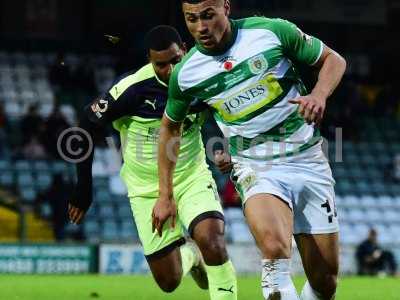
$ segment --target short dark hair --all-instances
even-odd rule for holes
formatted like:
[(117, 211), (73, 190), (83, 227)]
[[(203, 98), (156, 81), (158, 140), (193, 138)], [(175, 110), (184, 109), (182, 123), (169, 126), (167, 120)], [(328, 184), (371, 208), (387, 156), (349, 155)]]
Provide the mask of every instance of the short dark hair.
[(182, 3), (197, 4), (202, 2), (206, 0), (181, 0)]
[(197, 4), (205, 1), (207, 0), (181, 0), (182, 3)]
[(165, 25), (160, 25), (151, 29), (145, 36), (145, 48), (147, 53), (149, 53), (151, 49), (156, 51), (160, 51), (168, 49), (175, 42), (179, 47), (183, 46), (182, 40), (179, 34), (175, 28), (171, 26)]

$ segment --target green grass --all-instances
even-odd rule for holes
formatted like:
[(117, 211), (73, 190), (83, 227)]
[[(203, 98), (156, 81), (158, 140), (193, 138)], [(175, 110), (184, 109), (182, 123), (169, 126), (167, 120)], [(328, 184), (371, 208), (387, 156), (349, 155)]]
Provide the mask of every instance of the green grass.
[[(190, 278), (185, 278), (180, 287), (172, 294), (165, 294), (161, 292), (149, 276), (108, 276), (94, 275), (62, 276), (0, 275), (0, 300), (82, 300), (86, 299), (113, 300), (152, 300), (187, 299), (192, 300), (209, 299), (207, 292), (199, 290)], [(344, 277), (340, 279), (337, 300), (400, 300), (400, 279), (387, 278), (383, 279), (375, 278)], [(260, 281), (258, 277), (240, 277), (239, 282), (239, 300), (263, 300), (260, 290)], [(300, 289), (306, 279), (299, 277), (295, 279), (297, 288)]]

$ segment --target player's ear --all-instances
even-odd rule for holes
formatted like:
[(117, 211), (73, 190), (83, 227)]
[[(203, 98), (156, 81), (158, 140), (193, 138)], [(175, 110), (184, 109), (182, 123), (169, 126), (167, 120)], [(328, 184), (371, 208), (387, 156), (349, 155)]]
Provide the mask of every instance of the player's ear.
[(224, 0), (224, 5), (225, 15), (227, 16), (231, 15), (230, 14), (231, 9), (230, 0)]
[(151, 55), (152, 51), (155, 52), (150, 48), (148, 48), (147, 51), (146, 56), (149, 62), (152, 62), (152, 58)]
[(187, 52), (187, 46), (185, 42), (183, 42), (181, 46), (181, 49), (185, 55)]

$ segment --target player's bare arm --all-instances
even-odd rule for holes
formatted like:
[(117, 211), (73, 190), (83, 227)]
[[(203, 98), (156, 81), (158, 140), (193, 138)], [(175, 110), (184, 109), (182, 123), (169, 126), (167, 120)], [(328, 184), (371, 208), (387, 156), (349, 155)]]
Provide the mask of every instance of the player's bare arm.
[(171, 225), (174, 229), (177, 211), (175, 201), (173, 197), (173, 173), (176, 165), (176, 161), (179, 153), (182, 123), (180, 122), (175, 122), (169, 119), (164, 115), (162, 120), (160, 129), (158, 162), (159, 168), (159, 199), (153, 208), (152, 219), (153, 233), (156, 229), (158, 233), (161, 237), (163, 227), (166, 221), (171, 217)]
[(324, 46), (323, 51), (320, 58), (315, 65), (319, 70), (318, 80), (314, 88), (310, 94), (306, 96), (302, 96), (292, 100), (290, 102), (294, 104), (299, 104), (299, 112), (309, 124), (314, 123), (319, 124), (324, 116), (327, 98), (331, 95), (338, 85), (346, 69), (346, 60), (336, 52), (325, 45)]

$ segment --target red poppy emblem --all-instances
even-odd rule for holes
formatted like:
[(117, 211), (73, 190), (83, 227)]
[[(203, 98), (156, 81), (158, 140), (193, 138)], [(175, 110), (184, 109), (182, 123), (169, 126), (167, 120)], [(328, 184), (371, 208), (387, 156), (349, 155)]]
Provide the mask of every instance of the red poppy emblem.
[(225, 70), (230, 71), (233, 67), (233, 63), (229, 61), (226, 61), (224, 64), (224, 66)]

